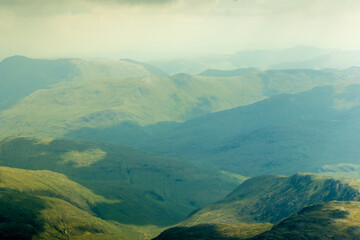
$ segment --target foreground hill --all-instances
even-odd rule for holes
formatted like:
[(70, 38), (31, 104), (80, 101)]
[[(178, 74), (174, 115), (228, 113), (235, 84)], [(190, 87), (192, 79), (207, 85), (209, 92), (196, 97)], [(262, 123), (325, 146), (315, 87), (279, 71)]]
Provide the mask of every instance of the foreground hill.
[(250, 238), (271, 229), (272, 224), (266, 223), (256, 223), (254, 224), (241, 224), (237, 225), (219, 224), (201, 224), (189, 227), (174, 227), (166, 230), (159, 235), (153, 240), (241, 240)]
[(4, 167), (0, 167), (0, 239), (7, 239), (134, 239), (142, 237), (142, 233), (134, 230), (129, 226), (107, 222), (95, 216), (92, 208), (96, 203), (109, 202), (112, 201), (95, 194), (88, 189), (68, 179), (64, 175), (48, 171), (34, 171), (10, 168)]
[(144, 225), (148, 224), (165, 226), (175, 223), (183, 219), (194, 209), (218, 200), (226, 195), (242, 181), (241, 177), (224, 173), (199, 168), (183, 161), (164, 157), (118, 145), (67, 140), (38, 139), (17, 137), (18, 138), (5, 138), (0, 141), (0, 165), (4, 166), (35, 170), (48, 170), (64, 174), (72, 180), (111, 201), (98, 202), (91, 205), (91, 210), (98, 216), (104, 219), (111, 220), (126, 224), (133, 224)]
[(269, 231), (250, 239), (253, 240), (274, 240), (301, 239), (308, 240), (306, 239), (343, 240), (343, 239), (350, 240), (355, 240), (359, 239), (360, 231), (360, 226), (359, 222), (360, 214), (360, 202), (339, 202), (335, 201), (333, 202), (328, 202), (310, 206), (305, 208), (297, 213), (283, 220)]
[(191, 226), (203, 223), (221, 223), (232, 224), (264, 222), (275, 223), (283, 218), (287, 217), (291, 214), (300, 210), (308, 205), (323, 202), (336, 200), (339, 201), (358, 201), (360, 198), (360, 180), (348, 179), (339, 179), (317, 175), (309, 174), (298, 174), (290, 177), (272, 176), (263, 176), (251, 178), (243, 183), (223, 200), (205, 207), (196, 212), (180, 224), (184, 226)]
[(143, 127), (132, 124), (120, 124), (116, 126), (107, 128), (85, 128), (69, 133), (68, 137), (106, 141), (127, 144), (166, 155), (190, 160), (196, 163), (214, 167), (248, 176), (253, 176), (265, 174), (281, 174), (290, 175), (300, 171), (305, 172), (316, 172), (326, 165), (344, 163), (359, 164), (360, 150), (358, 146), (360, 142), (359, 134), (354, 134), (360, 130), (360, 85), (354, 84), (348, 86), (344, 85), (319, 87), (303, 93), (278, 95), (253, 104), (211, 114), (181, 123), (164, 123)]
[(205, 239), (228, 240), (286, 240), (290, 239), (309, 240), (355, 240), (359, 239), (360, 231), (360, 225), (358, 220), (360, 217), (360, 202), (336, 201), (332, 201), (309, 206), (281, 221), (270, 230), (266, 231), (269, 226), (258, 224), (241, 225), (235, 226), (220, 224), (199, 225), (191, 227), (177, 227), (166, 230), (153, 240), (201, 240)]
[(346, 239), (357, 239), (360, 229), (357, 218), (360, 212), (360, 203), (348, 201), (360, 201), (360, 180), (353, 179), (335, 178), (311, 174), (297, 174), (291, 177), (279, 176), (259, 176), (247, 180), (221, 201), (207, 206), (194, 212), (189, 218), (180, 223), (175, 227), (166, 230), (155, 239), (159, 240), (176, 239), (190, 240), (201, 239), (225, 239), (229, 240), (258, 239), (338, 239), (342, 236)]

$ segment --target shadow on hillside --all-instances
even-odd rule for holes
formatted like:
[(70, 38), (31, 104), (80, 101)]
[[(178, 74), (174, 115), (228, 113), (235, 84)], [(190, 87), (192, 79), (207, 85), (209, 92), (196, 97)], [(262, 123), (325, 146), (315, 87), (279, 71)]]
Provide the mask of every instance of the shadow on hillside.
[[(71, 180), (78, 183), (87, 188), (92, 192), (114, 202), (100, 202), (88, 203), (91, 210), (99, 217), (106, 220), (114, 220), (123, 224), (152, 225), (164, 226), (175, 223), (183, 219), (191, 209), (191, 207), (165, 201), (156, 191), (152, 192), (141, 186), (150, 181), (142, 174), (141, 169), (157, 173), (157, 166), (163, 166), (163, 159), (155, 155), (121, 146), (109, 144), (68, 140), (48, 140), (48, 141), (22, 137), (4, 139), (0, 144), (0, 165), (15, 168), (34, 170), (47, 170), (64, 174)], [(92, 155), (97, 153), (95, 149), (104, 154), (89, 164), (85, 162), (75, 162), (78, 157), (84, 161), (89, 158), (86, 154)], [(54, 197), (54, 192), (42, 192), (40, 195)], [(70, 199), (62, 199), (73, 204)]]
[(45, 202), (41, 199), (37, 197), (18, 192), (4, 188), (0, 188), (0, 239), (5, 240), (14, 240), (18, 239), (25, 240), (31, 240), (35, 236), (43, 232), (44, 230), (44, 221), (40, 218), (41, 211), (46, 208)]
[[(335, 224), (348, 217), (350, 213), (346, 211), (337, 208), (333, 209), (324, 208), (323, 204), (317, 204), (306, 207), (297, 213), (285, 219), (279, 223), (272, 229), (251, 239), (252, 240), (268, 240), (275, 239), (279, 240), (286, 239), (352, 239), (358, 239), (358, 235), (353, 235), (353, 233), (346, 230), (344, 226)], [(348, 230), (354, 229), (351, 226)], [(326, 232), (326, 238), (324, 235)]]
[(177, 227), (171, 228), (161, 233), (158, 237), (154, 238), (154, 240), (210, 240), (241, 240), (241, 238), (237, 237), (226, 236), (218, 230), (216, 225), (208, 224), (200, 224), (202, 225), (198, 225), (191, 227)]

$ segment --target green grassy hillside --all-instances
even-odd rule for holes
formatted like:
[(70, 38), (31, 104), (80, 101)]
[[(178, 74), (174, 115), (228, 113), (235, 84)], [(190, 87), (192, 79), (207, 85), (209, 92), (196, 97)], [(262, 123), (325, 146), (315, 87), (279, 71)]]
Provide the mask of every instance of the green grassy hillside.
[(65, 174), (70, 179), (111, 201), (98, 202), (91, 207), (92, 211), (101, 218), (115, 221), (126, 224), (148, 225), (148, 224), (165, 226), (178, 222), (187, 216), (192, 210), (220, 199), (236, 187), (242, 180), (239, 176), (203, 169), (180, 160), (168, 158), (118, 145), (67, 140), (38, 139), (18, 137), (14, 138), (5, 138), (0, 141), (0, 165), (11, 167), (36, 170), (48, 170)]
[[(95, 194), (90, 190), (70, 180), (65, 176), (61, 174), (48, 171), (34, 171), (4, 167), (0, 167), (0, 238), (3, 239), (144, 239), (148, 227), (139, 227), (114, 223), (105, 221), (97, 217), (93, 210), (96, 204), (114, 202), (114, 200), (110, 200)], [(153, 228), (151, 234), (156, 234), (160, 229)]]
[(339, 179), (317, 175), (307, 174), (298, 174), (290, 177), (268, 176), (255, 177), (246, 181), (231, 193), (223, 200), (205, 207), (196, 212), (180, 224), (184, 226), (191, 226), (203, 223), (223, 223), (236, 225), (244, 222), (248, 223), (265, 222), (275, 223), (284, 218), (308, 205), (323, 202), (336, 200), (339, 201), (358, 201), (360, 198), (360, 181), (353, 179)]

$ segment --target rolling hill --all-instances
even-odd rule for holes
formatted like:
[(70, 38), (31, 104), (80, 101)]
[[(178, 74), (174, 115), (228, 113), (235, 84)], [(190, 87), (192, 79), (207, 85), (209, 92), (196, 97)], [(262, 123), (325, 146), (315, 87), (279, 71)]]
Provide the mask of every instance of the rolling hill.
[(360, 139), (356, 133), (360, 128), (359, 110), (360, 106), (360, 85), (354, 84), (352, 85), (324, 86), (300, 93), (278, 95), (253, 104), (211, 114), (181, 123), (161, 123), (144, 127), (129, 123), (107, 128), (84, 128), (69, 133), (67, 137), (122, 143), (173, 157), (179, 157), (201, 165), (213, 167), (248, 176), (253, 176), (267, 174), (281, 174), (290, 175), (299, 172), (316, 172), (321, 170), (323, 166), (342, 163), (353, 164), (359, 164), (360, 152), (358, 146)]
[(91, 80), (98, 80), (105, 79), (137, 77), (151, 75), (165, 75), (161, 71), (155, 68), (145, 67), (138, 62), (108, 60), (96, 61), (76, 59), (57, 59), (53, 60), (41, 59), (33, 59), (22, 56), (14, 56), (4, 59), (0, 64), (0, 102), (17, 100), (22, 98), (39, 89), (48, 89), (57, 86), (65, 85), (72, 82), (79, 82)]
[(194, 209), (220, 199), (232, 190), (238, 183), (244, 181), (243, 177), (222, 172), (218, 172), (200, 168), (180, 160), (168, 158), (118, 145), (111, 144), (66, 140), (39, 139), (15, 137), (2, 139), (0, 143), (0, 165), (11, 167), (34, 170), (47, 170), (64, 174), (70, 179), (89, 189), (96, 194), (112, 201), (99, 202), (91, 206), (92, 212), (103, 219), (116, 221), (124, 224), (151, 225), (165, 226), (176, 223), (184, 218)]
[[(334, 70), (283, 70), (261, 71), (257, 70), (236, 74), (232, 76), (194, 76), (186, 74), (179, 74), (168, 77), (150, 75), (157, 72), (146, 65), (129, 60), (110, 62), (88, 62), (81, 60), (70, 60), (77, 62), (77, 68), (82, 70), (81, 80), (73, 79), (65, 82), (58, 79), (56, 84), (50, 84), (39, 89), (35, 89), (26, 96), (11, 103), (7, 104), (3, 102), (3, 109), (0, 113), (0, 131), (2, 136), (61, 137), (73, 131), (86, 127), (91, 128), (105, 128), (128, 122), (134, 123), (143, 126), (160, 122), (169, 121), (179, 122), (206, 115), (206, 114), (254, 103), (282, 93), (296, 93), (312, 89), (317, 86), (354, 83), (358, 82), (360, 73), (359, 68), (352, 68), (340, 71)], [(128, 75), (137, 75), (124, 78), (127, 74), (118, 65), (122, 66), (131, 65)], [(10, 86), (14, 85), (8, 81), (2, 81)], [(144, 71), (135, 71), (139, 67)], [(43, 77), (52, 79), (47, 76)]]

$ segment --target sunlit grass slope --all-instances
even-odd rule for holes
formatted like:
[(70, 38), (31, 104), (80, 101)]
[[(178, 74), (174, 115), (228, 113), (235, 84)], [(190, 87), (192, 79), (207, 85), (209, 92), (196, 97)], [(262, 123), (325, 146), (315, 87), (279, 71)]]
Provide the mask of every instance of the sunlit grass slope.
[[(98, 216), (102, 218), (128, 224), (146, 225), (150, 224), (163, 226), (173, 224), (185, 218), (192, 210), (221, 199), (245, 179), (238, 176), (200, 168), (180, 160), (162, 157), (154, 154), (125, 147), (120, 145), (67, 140), (36, 139), (30, 138), (15, 137), (2, 139), (0, 143), (0, 165), (19, 168), (37, 170), (48, 170), (65, 174), (70, 179), (92, 190), (94, 193), (112, 201), (98, 201), (91, 205), (91, 210)], [(95, 200), (88, 199), (88, 204)]]
[(97, 203), (105, 203), (114, 201), (95, 194), (90, 190), (70, 180), (62, 174), (46, 171), (34, 171), (4, 167), (0, 167), (0, 238), (3, 239), (141, 239), (144, 235), (144, 229), (120, 224), (116, 224), (102, 220), (95, 215), (92, 208)]

